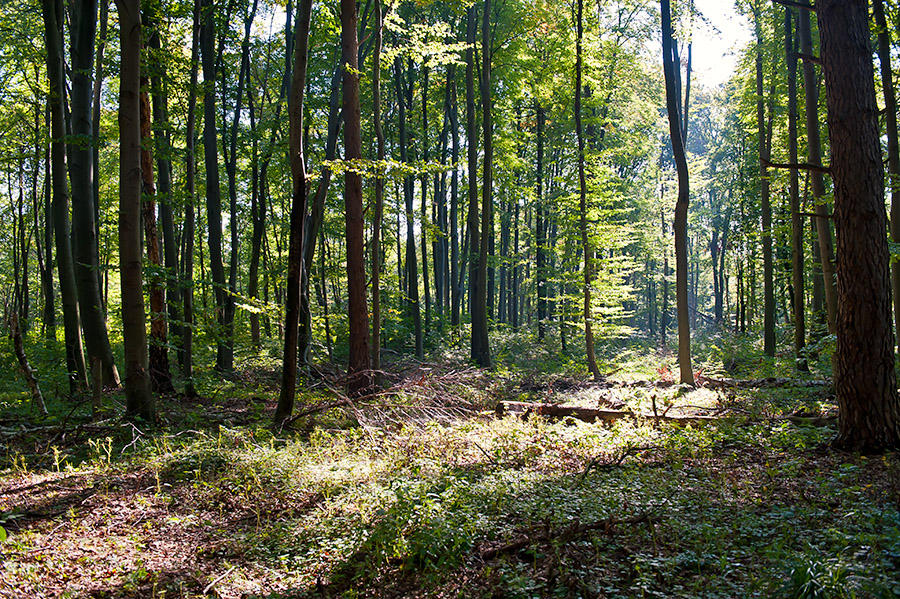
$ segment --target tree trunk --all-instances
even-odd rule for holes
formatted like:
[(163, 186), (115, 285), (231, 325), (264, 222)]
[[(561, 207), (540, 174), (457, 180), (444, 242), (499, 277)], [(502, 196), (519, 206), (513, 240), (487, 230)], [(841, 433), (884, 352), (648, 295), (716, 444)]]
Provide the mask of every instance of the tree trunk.
[(451, 241), (450, 270), (451, 300), (451, 325), (456, 327), (460, 324), (461, 276), (463, 270), (460, 263), (461, 256), (459, 245), (458, 216), (459, 196), (459, 134), (458, 111), (456, 80), (456, 65), (451, 63), (448, 67), (448, 84), (450, 96), (449, 116), (451, 141), (451, 158), (454, 166), (451, 175), (450, 220), (450, 237)]
[[(885, 122), (888, 156), (888, 182), (891, 193), (890, 230), (891, 240), (895, 243), (900, 243), (900, 140), (898, 140), (897, 107), (891, 63), (890, 31), (887, 26), (882, 0), (872, 0), (877, 31), (878, 49), (882, 86), (885, 104)], [(900, 338), (900, 264), (891, 261), (891, 277), (895, 326), (895, 340)]]
[(547, 278), (546, 255), (545, 251), (546, 241), (545, 235), (546, 231), (544, 214), (545, 214), (543, 193), (544, 159), (544, 128), (546, 120), (545, 108), (538, 102), (536, 106), (536, 188), (535, 221), (536, 267), (535, 276), (536, 284), (538, 337), (539, 341), (543, 341), (545, 336), (545, 321), (547, 317)]
[(481, 84), (482, 117), (484, 153), (482, 192), (482, 211), (481, 232), (476, 274), (477, 280), (471, 306), (472, 328), (471, 358), (480, 366), (490, 368), (491, 362), (488, 334), (487, 309), (488, 259), (493, 226), (492, 191), (492, 171), (493, 157), (492, 146), (491, 55), (492, 51), (490, 22), (491, 10), (491, 0), (484, 0), (482, 20), (482, 61)]
[(301, 279), (304, 266), (302, 255), (304, 229), (303, 222), (306, 214), (307, 190), (303, 140), (303, 107), (308, 57), (308, 47), (312, 0), (300, 0), (298, 17), (294, 39), (295, 53), (289, 100), (289, 148), (292, 179), (292, 195), (290, 217), (290, 235), (288, 247), (288, 267), (286, 288), (287, 292), (281, 389), (274, 419), (276, 425), (282, 424), (292, 413), (295, 395), (298, 364), (297, 358), (300, 312)]
[(680, 99), (677, 92), (678, 88), (679, 68), (672, 36), (671, 18), (668, 0), (661, 0), (662, 23), (663, 62), (666, 85), (666, 96), (672, 146), (678, 177), (678, 197), (676, 202), (674, 223), (676, 268), (676, 294), (679, 346), (678, 356), (681, 383), (693, 385), (694, 381), (691, 363), (690, 334), (690, 325), (688, 309), (687, 217), (689, 198), (689, 190), (688, 169), (681, 122)]
[(122, 315), (125, 361), (126, 417), (154, 421), (156, 417), (155, 402), (151, 392), (148, 368), (148, 352), (143, 294), (141, 240), (140, 242), (141, 178), (140, 76), (141, 31), (140, 0), (117, 0), (120, 29), (121, 60), (118, 121), (120, 134), (119, 207), (119, 249), (122, 298)]
[(63, 312), (67, 371), (69, 375), (70, 391), (87, 387), (87, 382), (81, 332), (81, 328), (70, 236), (69, 203), (66, 171), (65, 122), (63, 96), (65, 90), (62, 37), (63, 10), (61, 0), (43, 0), (42, 8), (45, 26), (45, 38), (47, 53), (47, 68), (49, 84), (50, 164), (49, 176), (52, 182), (52, 221), (55, 237), (60, 289)]
[[(820, 262), (822, 271), (827, 322), (829, 331), (834, 332), (837, 304), (837, 292), (835, 284), (835, 269), (831, 230), (831, 225), (829, 221), (825, 186), (823, 174), (816, 170), (811, 170), (810, 176), (813, 199), (817, 215), (816, 226)], [(809, 60), (804, 60), (803, 64), (808, 162), (813, 165), (821, 165), (821, 144), (820, 140), (818, 106), (819, 101), (818, 84), (814, 64)], [(800, 10), (799, 21), (800, 51), (807, 56), (812, 56), (813, 49), (809, 10)]]
[(200, 50), (204, 82), (204, 128), (203, 132), (204, 156), (206, 171), (206, 196), (210, 266), (215, 298), (217, 329), (215, 335), (217, 349), (216, 356), (216, 369), (225, 372), (233, 370), (233, 347), (228, 335), (227, 309), (228, 297), (224, 268), (222, 248), (222, 226), (221, 193), (219, 183), (218, 148), (216, 118), (216, 99), (215, 84), (216, 70), (214, 6), (212, 0), (201, 0)]
[(107, 332), (105, 316), (99, 283), (99, 256), (94, 204), (92, 173), (93, 152), (91, 147), (95, 142), (92, 135), (92, 78), (97, 12), (97, 0), (78, 0), (72, 8), (71, 51), (72, 84), (70, 98), (71, 129), (72, 135), (84, 141), (68, 145), (72, 206), (72, 248), (75, 279), (85, 344), (92, 365), (97, 358), (102, 366), (104, 384), (118, 386), (119, 381)]
[[(364, 249), (364, 220), (361, 175), (348, 169), (344, 175), (345, 188), (344, 193), (347, 262), (349, 335), (348, 391), (351, 396), (363, 395), (371, 389), (371, 378), (368, 345), (368, 327)], [(361, 136), (356, 2), (352, 0), (341, 0), (341, 30), (343, 73), (342, 87), (344, 122), (344, 133), (345, 161), (361, 160)]]
[(471, 359), (476, 360), (476, 346), (480, 341), (480, 334), (477, 340), (475, 334), (475, 313), (478, 309), (475, 305), (475, 299), (478, 295), (478, 248), (480, 243), (478, 201), (478, 137), (475, 108), (475, 91), (474, 82), (475, 72), (476, 9), (474, 4), (467, 9), (466, 66), (466, 122), (467, 144), (467, 196), (468, 202), (467, 215), (468, 275), (468, 300), (471, 324)]
[(585, 333), (586, 356), (588, 368), (595, 380), (600, 380), (601, 376), (596, 362), (592, 326), (591, 288), (593, 276), (593, 250), (589, 241), (587, 226), (587, 191), (585, 165), (585, 144), (581, 112), (582, 108), (583, 32), (583, 0), (577, 0), (576, 37), (575, 94), (574, 108), (578, 151), (579, 208), (580, 235), (584, 260), (583, 277), (583, 313)]
[(159, 238), (157, 228), (155, 196), (156, 192), (153, 167), (152, 147), (151, 112), (149, 96), (146, 90), (150, 81), (143, 74), (140, 79), (141, 83), (140, 103), (141, 157), (142, 198), (142, 218), (147, 256), (151, 269), (148, 278), (150, 309), (149, 365), (151, 385), (154, 392), (167, 394), (174, 391), (168, 364), (168, 349), (164, 286), (160, 276), (162, 269)]
[[(371, 248), (372, 282), (372, 368), (377, 378), (381, 378), (378, 373), (381, 369), (381, 254), (381, 232), (384, 202), (384, 174), (378, 171), (375, 177), (375, 210), (373, 222)], [(382, 9), (381, 0), (375, 0), (375, 44), (373, 58), (372, 88), (373, 94), (373, 121), (377, 147), (376, 158), (381, 165), (385, 159), (385, 143), (381, 120), (381, 52), (383, 39), (382, 26)]]
[(838, 310), (836, 323), (837, 339), (834, 366), (834, 381), (839, 410), (839, 430), (836, 445), (846, 449), (879, 452), (900, 447), (900, 402), (897, 391), (891, 311), (889, 265), (884, 198), (884, 174), (879, 137), (866, 0), (820, 0), (817, 4), (832, 156), (831, 171), (834, 183), (835, 221), (838, 260), (837, 267)]
[(184, 325), (182, 329), (182, 340), (181, 361), (182, 375), (185, 380), (185, 395), (193, 398), (196, 394), (193, 381), (193, 356), (192, 352), (193, 330), (193, 255), (195, 228), (194, 206), (196, 199), (195, 179), (196, 175), (196, 158), (195, 153), (196, 137), (195, 133), (196, 103), (198, 80), (198, 65), (200, 18), (200, 9), (199, 0), (193, 0), (193, 15), (189, 97), (186, 130), (185, 176), (185, 202), (183, 231), (184, 247), (182, 254), (182, 307), (184, 314)]
[[(802, 353), (805, 346), (806, 329), (805, 322), (805, 287), (803, 242), (804, 220), (800, 212), (799, 178), (797, 169), (789, 169), (789, 191), (791, 210), (791, 232), (794, 342), (796, 366), (800, 371), (808, 371), (808, 367)], [(797, 115), (797, 51), (795, 47), (792, 29), (793, 9), (785, 7), (785, 53), (787, 64), (788, 102), (788, 130), (789, 164), (798, 164)]]

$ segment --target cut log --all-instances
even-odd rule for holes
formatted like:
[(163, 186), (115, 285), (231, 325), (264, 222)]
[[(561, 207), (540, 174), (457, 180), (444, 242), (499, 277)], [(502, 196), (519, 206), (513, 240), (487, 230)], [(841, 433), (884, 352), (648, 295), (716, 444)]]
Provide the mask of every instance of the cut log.
[(530, 415), (539, 415), (553, 419), (559, 419), (570, 417), (587, 422), (601, 421), (611, 423), (626, 417), (641, 418), (685, 424), (691, 424), (719, 420), (719, 417), (702, 415), (668, 415), (636, 414), (630, 411), (593, 408), (563, 404), (505, 401), (500, 401), (495, 410), (495, 414), (499, 417), (509, 414), (517, 414), (527, 419)]

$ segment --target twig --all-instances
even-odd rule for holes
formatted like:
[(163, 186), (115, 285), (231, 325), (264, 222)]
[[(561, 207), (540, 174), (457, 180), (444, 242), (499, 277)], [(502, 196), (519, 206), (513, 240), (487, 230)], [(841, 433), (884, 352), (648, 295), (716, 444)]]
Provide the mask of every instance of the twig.
[(233, 566), (211, 582), (203, 589), (202, 594), (205, 595), (209, 593), (209, 592), (217, 583), (221, 581), (237, 568), (237, 566)]

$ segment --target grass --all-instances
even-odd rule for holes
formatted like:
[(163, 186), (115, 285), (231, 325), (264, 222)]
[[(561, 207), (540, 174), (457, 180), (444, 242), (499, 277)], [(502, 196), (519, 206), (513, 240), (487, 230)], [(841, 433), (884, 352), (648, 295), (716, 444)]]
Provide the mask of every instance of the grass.
[[(274, 434), (268, 425), (278, 383), (270, 357), (245, 355), (240, 372), (226, 380), (200, 372), (198, 402), (163, 399), (164, 424), (153, 430), (138, 430), (115, 419), (89, 426), (82, 409), (69, 414), (64, 436), (58, 425), (72, 409), (54, 400), (48, 422), (32, 421), (26, 396), (10, 381), (1, 382), (0, 408), (5, 434), (0, 475), (0, 524), (10, 535), (0, 546), (0, 597), (200, 597), (206, 591), (226, 597), (889, 597), (900, 596), (900, 460), (896, 454), (873, 457), (834, 452), (826, 445), (835, 432), (827, 426), (801, 426), (779, 417), (799, 409), (813, 414), (834, 409), (827, 387), (739, 390), (727, 393), (623, 387), (614, 391), (627, 408), (646, 413), (652, 392), (660, 405), (725, 410), (719, 422), (693, 427), (656, 426), (652, 419), (621, 419), (613, 427), (570, 420), (498, 418), (485, 411), (498, 399), (569, 401), (597, 405), (597, 389), (579, 382), (586, 374), (580, 364), (544, 355), (527, 336), (508, 334), (494, 343), (500, 363), (491, 373), (469, 369), (452, 347), (429, 363), (405, 370), (403, 392), (380, 404), (327, 411), (297, 421), (293, 430)], [(744, 358), (738, 377), (790, 372), (786, 359), (766, 361), (745, 340), (715, 339), (698, 343), (698, 366), (717, 375), (732, 354)], [(675, 367), (673, 357), (635, 343), (606, 347), (604, 369), (620, 380), (650, 380)], [(327, 391), (308, 387), (307, 402), (326, 401)], [(48, 429), (14, 434), (19, 422)], [(647, 516), (649, 522), (627, 523), (636, 516)]]

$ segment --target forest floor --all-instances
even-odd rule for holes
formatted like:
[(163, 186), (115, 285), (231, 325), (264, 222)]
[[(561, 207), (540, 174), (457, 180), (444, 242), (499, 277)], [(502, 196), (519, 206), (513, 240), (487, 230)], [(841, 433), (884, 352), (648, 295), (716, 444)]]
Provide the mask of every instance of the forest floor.
[[(278, 381), (271, 357), (244, 357), (240, 371), (225, 379), (206, 373), (197, 381), (201, 399), (161, 398), (162, 424), (147, 431), (121, 421), (122, 396), (110, 393), (108, 418), (90, 422), (87, 405), (49, 399), (50, 417), (38, 419), (20, 382), (8, 373), (0, 386), (0, 538), (0, 597), (751, 597), (900, 597), (900, 457), (896, 454), (869, 457), (832, 451), (834, 402), (831, 387), (800, 382), (822, 379), (827, 372), (797, 377), (785, 357), (773, 362), (745, 355), (753, 346), (711, 342), (697, 346), (704, 375), (722, 377), (727, 363), (734, 377), (788, 376), (799, 383), (757, 388), (687, 388), (671, 384), (674, 358), (639, 345), (607, 347), (607, 382), (588, 382), (580, 366), (555, 361), (531, 348), (532, 340), (512, 338), (496, 344), (499, 365), (487, 372), (466, 366), (460, 350), (448, 351), (425, 364), (403, 361), (390, 364), (385, 393), (366, 401), (326, 408), (339, 400), (328, 372), (310, 378), (297, 411), (319, 406), (278, 432), (270, 428)], [(500, 400), (534, 401), (630, 411), (612, 424), (494, 413)], [(711, 417), (691, 422), (674, 422), (652, 416), (656, 414)]]

